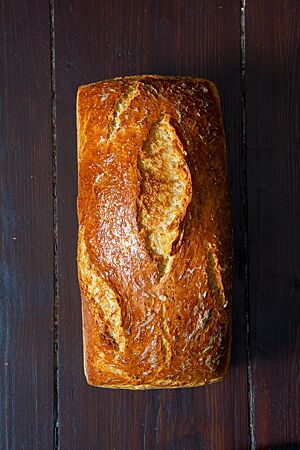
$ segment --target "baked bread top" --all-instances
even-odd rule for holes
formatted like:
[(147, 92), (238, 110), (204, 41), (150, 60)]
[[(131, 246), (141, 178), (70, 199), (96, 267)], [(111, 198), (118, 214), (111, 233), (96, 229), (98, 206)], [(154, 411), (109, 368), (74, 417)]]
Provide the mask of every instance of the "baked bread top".
[(222, 379), (228, 366), (230, 347), (230, 312), (232, 243), (227, 182), (226, 149), (218, 94), (214, 83), (198, 78), (144, 75), (114, 79), (79, 87), (77, 99), (78, 160), (79, 180), (78, 203), (79, 234), (78, 245), (78, 271), (82, 301), (85, 371), (88, 382), (93, 385), (134, 389), (195, 386)]

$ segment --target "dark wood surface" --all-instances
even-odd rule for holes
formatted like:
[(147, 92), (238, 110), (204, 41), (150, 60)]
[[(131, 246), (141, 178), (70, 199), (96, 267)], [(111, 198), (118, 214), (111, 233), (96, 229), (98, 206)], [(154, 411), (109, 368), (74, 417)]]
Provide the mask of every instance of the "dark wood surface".
[(250, 321), (250, 338), (253, 408), (253, 445), (260, 449), (280, 445), (284, 448), (297, 444), (300, 449), (300, 190), (300, 113), (300, 26), (300, 2), (274, 0), (271, 10), (266, 2), (252, 0), (249, 4), (246, 23), (246, 101), (247, 143), (248, 211)]
[(51, 449), (53, 444), (53, 303), (53, 241), (51, 96), (49, 14), (48, 2), (39, 0), (23, 1), (8, 0), (1, 3), (0, 24), (0, 190), (0, 266), (0, 449)]
[[(43, 2), (10, 0), (1, 5), (0, 86), (1, 159), (0, 174), (1, 197), (0, 376), (0, 449), (127, 450), (223, 450), (300, 448), (300, 295), (300, 247), (299, 140), (300, 42), (299, 29), (300, 7), (294, 0), (267, 2), (248, 0), (245, 10), (239, 0), (134, 0), (122, 1), (72, 0)], [(228, 146), (228, 160), (234, 233), (235, 265), (233, 304), (233, 346), (230, 372), (224, 382), (201, 388), (136, 392), (88, 387), (84, 378), (82, 359), (81, 306), (77, 279), (76, 256), (77, 224), (76, 210), (77, 178), (75, 106), (76, 91), (79, 85), (116, 76), (143, 73), (171, 74), (203, 76), (215, 81), (220, 89)], [(54, 318), (58, 316), (58, 324), (54, 328)], [(246, 14), (246, 31), (243, 23)]]

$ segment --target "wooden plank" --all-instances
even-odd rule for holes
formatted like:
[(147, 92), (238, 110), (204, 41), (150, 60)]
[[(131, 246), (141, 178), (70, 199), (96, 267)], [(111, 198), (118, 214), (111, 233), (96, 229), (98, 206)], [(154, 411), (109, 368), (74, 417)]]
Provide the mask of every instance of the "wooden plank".
[(0, 176), (0, 234), (1, 238), (0, 255), (0, 449), (53, 449), (52, 415), (53, 381), (53, 232), (52, 187), (51, 100), (49, 3), (45, 1), (34, 0), (25, 2), (10, 0), (2, 2), (0, 18), (0, 112), (0, 143), (1, 153)]
[(267, 1), (253, 0), (248, 5), (246, 20), (246, 57), (247, 67), (246, 76), (248, 171), (249, 237), (250, 311), (251, 321), (252, 379), (252, 388), (255, 404), (252, 412), (254, 423), (254, 444), (259, 448), (300, 446), (300, 242), (299, 228), (300, 224), (300, 154), (299, 113), (300, 31), (299, 26), (300, 2), (275, 0), (271, 8)]
[[(84, 449), (209, 449), (232, 449), (247, 448), (248, 443), (246, 363), (245, 358), (244, 280), (242, 184), (242, 161), (240, 151), (241, 120), (240, 115), (240, 2), (235, 0), (224, 3), (216, 0), (158, 1), (143, 0), (117, 1), (102, 1), (100, 5), (96, 0), (57, 2), (55, 10), (57, 120), (58, 195), (59, 310), (59, 392), (59, 439), (61, 448)], [(81, 307), (77, 280), (76, 261), (77, 222), (76, 211), (77, 177), (75, 111), (76, 88), (81, 84), (121, 75), (150, 73), (204, 76), (215, 80), (220, 88), (228, 140), (235, 237), (236, 273), (234, 295), (234, 339), (231, 371), (225, 382), (201, 388), (167, 391), (131, 392), (88, 387), (84, 378), (82, 359)]]

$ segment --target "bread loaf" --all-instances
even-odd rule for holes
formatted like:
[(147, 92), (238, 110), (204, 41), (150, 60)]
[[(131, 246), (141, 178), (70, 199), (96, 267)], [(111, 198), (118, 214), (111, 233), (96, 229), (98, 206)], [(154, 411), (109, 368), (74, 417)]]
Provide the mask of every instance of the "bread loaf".
[(229, 362), (231, 331), (230, 303), (231, 289), (232, 242), (227, 182), (226, 151), (218, 93), (214, 84), (206, 79), (186, 77), (167, 77), (147, 75), (114, 79), (79, 87), (77, 97), (78, 166), (79, 172), (78, 211), (79, 225), (78, 250), (78, 271), (82, 302), (85, 375), (89, 384), (104, 387), (138, 389), (188, 387), (201, 385), (222, 379), (227, 370)]

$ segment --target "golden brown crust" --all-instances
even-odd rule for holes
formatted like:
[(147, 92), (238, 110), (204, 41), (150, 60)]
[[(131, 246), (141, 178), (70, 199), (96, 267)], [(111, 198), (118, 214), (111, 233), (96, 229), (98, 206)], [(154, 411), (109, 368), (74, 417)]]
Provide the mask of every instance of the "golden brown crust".
[(144, 75), (114, 79), (79, 87), (77, 99), (78, 159), (79, 177), (78, 209), (79, 227), (78, 252), (78, 270), (82, 301), (85, 373), (89, 383), (95, 386), (136, 389), (187, 387), (198, 386), (222, 379), (228, 369), (231, 337), (231, 316), (230, 309), (232, 258), (231, 230), (227, 182), (226, 151), (219, 99), (215, 85), (211, 82), (200, 78)]

